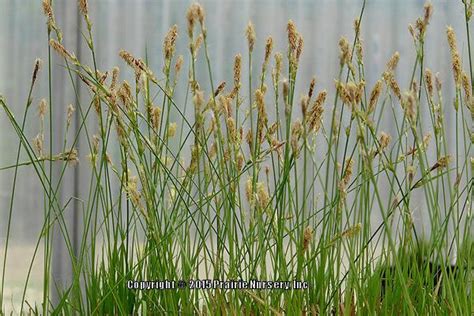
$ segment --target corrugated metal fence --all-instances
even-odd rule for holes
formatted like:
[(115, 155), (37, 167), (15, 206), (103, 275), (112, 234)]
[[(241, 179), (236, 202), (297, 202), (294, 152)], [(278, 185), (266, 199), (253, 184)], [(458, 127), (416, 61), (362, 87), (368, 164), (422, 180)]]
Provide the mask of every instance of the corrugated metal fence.
[[(359, 15), (362, 0), (272, 1), (207, 0), (201, 2), (206, 10), (210, 49), (216, 81), (231, 79), (233, 56), (241, 51), (245, 57), (246, 47), (244, 29), (249, 19), (256, 24), (258, 43), (256, 60), (262, 60), (264, 40), (267, 35), (273, 35), (277, 50), (284, 52), (286, 48), (286, 21), (292, 18), (304, 37), (305, 45), (298, 84), (301, 90), (305, 89), (312, 76), (316, 75), (319, 87), (333, 89), (338, 69), (338, 41), (341, 35), (353, 38), (353, 19)], [(172, 24), (177, 24), (181, 31), (177, 51), (187, 54), (185, 12), (191, 1), (175, 0), (150, 1), (101, 0), (89, 2), (96, 44), (98, 67), (104, 70), (123, 63), (119, 60), (118, 51), (125, 48), (138, 56), (145, 56), (146, 51), (153, 69), (160, 70), (162, 63), (161, 52), (164, 35)], [(39, 0), (0, 0), (0, 90), (19, 117), (25, 104), (33, 63), (36, 57), (47, 60), (47, 39), (45, 21)], [(405, 88), (410, 77), (415, 53), (407, 28), (422, 12), (423, 0), (368, 0), (362, 26), (362, 35), (365, 45), (367, 85), (371, 87), (381, 74), (389, 57), (398, 49), (401, 56), (397, 76)], [(13, 255), (19, 256), (23, 259), (31, 257), (32, 246), (41, 228), (43, 213), (41, 189), (31, 169), (21, 169), (15, 201), (12, 237)], [(465, 38), (461, 1), (443, 0), (433, 2), (435, 10), (426, 41), (426, 64), (445, 79), (445, 100), (452, 100), (452, 84), (449, 52), (446, 45), (445, 28), (448, 23), (454, 26), (460, 40)], [(57, 20), (64, 34), (65, 45), (83, 60), (91, 60), (80, 32), (85, 30), (79, 18), (75, 0), (54, 1)], [(63, 137), (67, 104), (76, 102), (67, 74), (63, 69), (61, 60), (53, 58), (55, 62), (53, 88), (55, 130), (54, 147), (60, 148), (59, 140)], [(3, 112), (0, 116), (0, 167), (14, 163), (18, 141)], [(11, 173), (2, 172), (0, 176), (0, 242), (2, 256), (12, 179)], [(63, 197), (81, 193), (80, 169), (87, 168), (85, 163), (67, 171)], [(6, 281), (13, 287), (23, 283), (27, 265), (15, 266), (20, 258), (11, 257), (9, 261), (15, 272)], [(58, 251), (55, 258), (54, 273), (57, 277), (67, 279), (70, 267)], [(47, 94), (47, 70), (43, 69), (40, 82), (34, 94), (34, 106)], [(26, 133), (32, 137), (39, 131), (38, 120), (32, 115)], [(72, 208), (66, 213), (73, 231), (75, 221), (80, 220), (78, 209)], [(459, 42), (462, 53), (466, 57), (466, 44)], [(448, 110), (446, 117), (448, 124), (452, 123), (452, 116)], [(40, 285), (40, 273), (32, 284)], [(79, 148), (82, 160), (87, 153)], [(387, 121), (387, 130), (392, 122)], [(185, 97), (181, 93), (177, 99)], [(57, 247), (62, 247), (58, 240)]]

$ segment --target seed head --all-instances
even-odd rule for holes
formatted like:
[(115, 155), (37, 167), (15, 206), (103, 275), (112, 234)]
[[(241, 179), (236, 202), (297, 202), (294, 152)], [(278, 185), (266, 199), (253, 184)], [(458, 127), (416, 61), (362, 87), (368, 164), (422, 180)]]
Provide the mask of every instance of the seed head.
[(351, 103), (351, 99), (348, 91), (345, 84), (341, 82), (336, 80), (335, 83), (335, 84), (337, 91), (341, 97), (342, 101), (346, 104), (350, 104)]
[(316, 82), (316, 78), (314, 77), (313, 77), (310, 83), (308, 94), (308, 98), (311, 99), (314, 92), (314, 90)]
[(346, 37), (341, 37), (339, 41), (340, 55), (340, 62), (341, 66), (345, 64), (349, 65), (351, 61), (352, 57), (350, 49), (350, 45)]
[(251, 205), (253, 205), (254, 200), (253, 193), (253, 186), (252, 179), (250, 178), (248, 179), (247, 180), (245, 189), (247, 200), (250, 204)]
[(204, 38), (202, 34), (199, 34), (199, 35), (196, 39), (195, 43), (193, 45), (193, 56), (195, 59), (197, 55), (202, 44)]
[(431, 71), (428, 67), (425, 72), (425, 81), (428, 93), (430, 97), (433, 97), (433, 76)]
[(374, 110), (381, 92), (382, 90), (382, 81), (380, 80), (378, 80), (375, 85), (371, 92), (370, 97), (368, 109), (368, 114), (373, 113)]
[(46, 99), (42, 98), (38, 106), (38, 114), (41, 120), (43, 120), (45, 115), (47, 111), (47, 103)]
[(441, 93), (442, 86), (442, 82), (439, 76), (439, 73), (436, 73), (435, 78), (435, 82), (436, 88), (438, 93)]
[(126, 126), (124, 124), (120, 118), (121, 117), (116, 117), (115, 123), (116, 128), (116, 132), (120, 143), (123, 147), (125, 149), (127, 149), (129, 145), (128, 142), (128, 134)]
[(79, 0), (78, 3), (80, 11), (84, 16), (88, 15), (88, 1), (86, 0)]
[(355, 225), (342, 232), (341, 237), (346, 238), (351, 238), (357, 235), (360, 231), (362, 226), (361, 223), (359, 223)]
[(128, 197), (131, 201), (134, 206), (143, 212), (144, 212), (143, 206), (141, 200), (141, 193), (138, 189), (138, 177), (136, 176), (130, 176), (127, 182), (126, 191)]
[(268, 132), (269, 135), (274, 135), (276, 132), (278, 127), (278, 123), (276, 122), (274, 123), (269, 127)]
[(327, 91), (323, 89), (318, 95), (315, 101), (311, 110), (310, 115), (309, 125), (310, 129), (316, 132), (320, 129), (322, 120), (322, 115), (324, 110), (323, 105), (326, 99), (327, 95)]
[(79, 159), (78, 158), (78, 153), (76, 149), (74, 147), (73, 149), (63, 152), (53, 157), (53, 160), (62, 160), (68, 162), (68, 164), (74, 165), (78, 163)]
[(336, 88), (337, 88), (343, 102), (350, 105), (355, 105), (360, 104), (363, 93), (363, 88), (366, 82), (362, 81), (357, 84), (355, 82), (351, 81), (350, 81), (346, 84), (341, 83), (340, 81), (336, 81)]
[(338, 187), (341, 192), (345, 192), (345, 191), (350, 180), (353, 172), (353, 166), (354, 162), (353, 159), (349, 158), (346, 161), (346, 167), (342, 178), (340, 182), (339, 183)]
[(52, 6), (51, 4), (51, 0), (43, 0), (42, 3), (43, 11), (46, 17), (47, 17), (47, 21), (48, 33), (52, 30), (54, 30), (56, 34), (58, 41), (61, 42), (62, 40), (62, 35), (61, 31), (56, 25), (55, 19)]
[(360, 32), (360, 20), (361, 19), (357, 18), (355, 20), (354, 18), (353, 24), (353, 28), (356, 34), (359, 34)]
[(209, 156), (210, 158), (214, 158), (216, 156), (217, 152), (217, 143), (215, 142), (213, 142), (210, 147), (209, 150)]
[(452, 158), (449, 154), (448, 156), (444, 156), (438, 159), (438, 161), (431, 167), (430, 171), (432, 171), (438, 169), (442, 169), (446, 168), (449, 164), (451, 162)]
[(407, 173), (409, 180), (409, 181), (411, 184), (414, 177), (416, 170), (416, 169), (413, 165), (409, 165), (408, 167), (407, 165)]
[(171, 138), (175, 136), (176, 132), (177, 126), (176, 122), (174, 122), (169, 124), (167, 134), (168, 138)]
[(406, 115), (410, 123), (413, 125), (416, 123), (416, 115), (417, 117), (416, 108), (416, 99), (413, 92), (411, 90), (410, 92), (406, 92), (402, 101), (402, 105), (404, 109)]
[(151, 109), (151, 120), (153, 128), (157, 131), (159, 127), (161, 115), (161, 108), (157, 106), (153, 106)]
[(182, 55), (179, 55), (176, 61), (175, 68), (175, 76), (177, 77), (180, 72), (181, 69), (184, 62), (184, 59)]
[(379, 142), (380, 143), (380, 147), (379, 152), (381, 152), (386, 148), (387, 148), (391, 140), (391, 136), (388, 134), (384, 132), (381, 132)]
[(75, 111), (75, 109), (73, 105), (71, 104), (69, 104), (67, 108), (67, 126), (69, 127), (71, 123), (73, 115)]
[(464, 71), (462, 74), (462, 84), (465, 95), (466, 104), (467, 103), (469, 103), (472, 93), (471, 84), (470, 80), (468, 76)]
[(193, 173), (195, 171), (199, 164), (199, 158), (201, 150), (201, 146), (199, 145), (192, 145), (191, 148), (191, 159), (190, 164), (188, 168), (187, 172)]
[(241, 55), (239, 54), (237, 54), (234, 59), (234, 86), (238, 89), (240, 88), (241, 76)]
[(283, 57), (281, 53), (277, 52), (274, 57), (275, 59), (275, 67), (273, 70), (273, 77), (274, 85), (278, 85), (280, 76), (281, 76), (282, 66), (282, 61)]
[(110, 90), (113, 91), (116, 89), (117, 84), (120, 71), (119, 67), (114, 67), (112, 70), (112, 77), (111, 81)]
[(193, 98), (193, 102), (195, 107), (195, 111), (198, 113), (201, 112), (203, 104), (204, 104), (204, 95), (203, 91), (199, 90), (197, 90)]
[(50, 0), (43, 0), (42, 2), (43, 12), (48, 19), (54, 19), (54, 16)]
[(306, 95), (302, 95), (301, 98), (300, 102), (302, 114), (304, 119), (306, 117), (309, 103), (309, 97)]
[(448, 42), (450, 47), (452, 63), (453, 72), (454, 80), (456, 84), (456, 87), (460, 88), (461, 80), (461, 63), (459, 53), (457, 47), (456, 40), (456, 36), (454, 31), (452, 27), (448, 25), (447, 30), (447, 34)]
[(221, 82), (214, 93), (214, 97), (217, 97), (224, 89), (226, 85), (226, 82)]
[(176, 45), (176, 41), (178, 34), (178, 29), (176, 24), (169, 29), (169, 30), (166, 36), (165, 37), (163, 45), (163, 50), (166, 62), (167, 61), (169, 61), (173, 55), (175, 50)]
[(264, 129), (267, 125), (268, 120), (264, 101), (264, 94), (261, 89), (257, 89), (255, 93), (258, 115), (257, 129), (258, 133), (257, 138), (260, 143), (263, 143)]
[(308, 250), (310, 242), (313, 238), (314, 232), (313, 228), (311, 226), (307, 226), (304, 231), (303, 234), (303, 250), (304, 252)]
[(361, 42), (361, 40), (357, 40), (355, 48), (356, 48), (356, 55), (357, 59), (360, 64), (363, 64), (363, 46)]
[(44, 133), (40, 133), (36, 135), (36, 136), (33, 140), (33, 144), (35, 148), (35, 149), (40, 157), (43, 155)]
[(38, 58), (35, 61), (34, 68), (32, 76), (32, 85), (34, 84), (37, 78), (37, 76), (42, 64), (42, 60)]
[(131, 88), (129, 83), (125, 80), (124, 80), (120, 86), (120, 87), (117, 92), (117, 95), (122, 102), (123, 105), (127, 108), (129, 108), (132, 101)]
[(249, 51), (252, 52), (255, 44), (256, 38), (256, 36), (254, 26), (252, 22), (250, 21), (249, 21), (246, 28), (246, 36), (247, 38)]
[(293, 54), (297, 51), (299, 45), (298, 43), (299, 39), (299, 35), (296, 29), (296, 27), (293, 21), (289, 20), (287, 24), (287, 31), (290, 53)]
[(133, 56), (128, 52), (124, 50), (121, 50), (119, 54), (119, 55), (130, 67), (134, 68), (135, 72), (137, 78), (140, 78), (142, 73), (145, 73), (149, 79), (156, 83), (157, 82), (152, 72), (144, 62), (140, 59), (136, 58)]
[(293, 153), (297, 158), (299, 154), (299, 140), (301, 137), (303, 132), (303, 128), (302, 123), (298, 120), (297, 120), (292, 124), (291, 133), (291, 146)]
[(66, 50), (64, 46), (57, 41), (53, 39), (51, 39), (50, 42), (49, 41), (51, 47), (60, 55), (64, 58), (69, 60), (74, 63), (77, 63), (78, 61), (74, 54)]
[(256, 193), (258, 204), (261, 209), (265, 209), (267, 206), (270, 200), (268, 192), (263, 182), (258, 182), (256, 185)]
[(232, 99), (228, 96), (221, 95), (219, 98), (219, 102), (222, 110), (223, 110), (226, 117), (227, 118), (231, 117), (232, 113), (232, 109), (231, 102)]
[(265, 49), (265, 55), (264, 62), (265, 66), (267, 64), (273, 49), (273, 40), (271, 36), (270, 35), (267, 39)]
[(204, 26), (205, 12), (201, 5), (197, 3), (195, 5), (194, 3), (196, 15), (199, 22), (202, 28)]
[(100, 139), (98, 135), (94, 134), (91, 141), (92, 145), (92, 150), (95, 154), (96, 153), (98, 152)]
[(384, 77), (385, 81), (386, 80), (392, 91), (399, 100), (403, 99), (402, 98), (401, 91), (397, 81), (396, 80), (392, 72), (385, 72)]
[(397, 66), (400, 58), (400, 55), (398, 51), (396, 51), (391, 57), (387, 63), (386, 67), (386, 71), (389, 72), (393, 72)]
[(298, 44), (296, 52), (296, 61), (299, 61), (300, 59), (301, 54), (302, 54), (304, 43), (303, 37), (301, 36), (299, 36), (298, 40)]
[(428, 133), (423, 137), (422, 144), (422, 149), (425, 150), (427, 149), (431, 139), (431, 135), (432, 134)]
[(289, 85), (288, 80), (284, 79), (282, 84), (283, 86), (283, 96), (285, 100), (285, 103), (287, 99), (289, 94)]
[(242, 170), (244, 162), (244, 156), (239, 152), (236, 158), (237, 160), (236, 162), (237, 170), (240, 171)]
[(197, 3), (193, 3), (189, 8), (187, 12), (187, 21), (188, 35), (191, 40), (193, 37), (193, 31), (196, 20), (200, 23), (202, 28), (204, 28), (204, 18), (205, 14), (203, 8)]
[(226, 120), (227, 128), (230, 139), (230, 143), (233, 144), (237, 144), (238, 138), (235, 121), (232, 117), (228, 117)]
[(428, 2), (425, 3), (424, 8), (424, 12), (423, 23), (425, 27), (429, 24), (430, 19), (433, 13), (433, 8), (432, 3), (428, 1)]

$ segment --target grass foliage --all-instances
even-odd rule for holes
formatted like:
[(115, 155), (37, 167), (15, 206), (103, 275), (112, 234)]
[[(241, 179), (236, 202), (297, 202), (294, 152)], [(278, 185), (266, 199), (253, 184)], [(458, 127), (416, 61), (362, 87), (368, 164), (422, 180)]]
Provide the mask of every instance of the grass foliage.
[[(32, 97), (42, 62), (36, 61), (28, 100), (21, 113), (14, 115), (6, 100), (0, 98), (0, 104), (18, 138), (16, 164), (2, 167), (14, 174), (6, 237), (0, 297), (2, 309), (7, 302), (3, 296), (17, 176), (19, 168), (32, 168), (42, 186), (44, 217), (31, 267), (42, 244), (44, 253), (43, 302), (25, 302), (29, 276), (24, 285), (21, 313), (48, 314), (157, 314), (244, 315), (389, 314), (473, 314), (470, 273), (474, 264), (471, 233), (473, 189), (474, 98), (470, 35), (473, 1), (453, 4), (464, 6), (469, 60), (461, 60), (454, 29), (447, 27), (445, 44), (450, 46), (453, 75), (456, 90), (454, 102), (444, 100), (441, 79), (425, 66), (424, 40), (434, 8), (427, 3), (421, 16), (410, 28), (416, 56), (409, 87), (400, 87), (395, 74), (400, 54), (395, 53), (373, 88), (365, 83), (363, 47), (359, 32), (365, 7), (364, 1), (350, 41), (343, 36), (340, 41), (340, 73), (329, 93), (311, 81), (302, 96), (295, 94), (303, 40), (292, 20), (287, 25), (287, 52), (273, 52), (273, 37), (257, 43), (251, 22), (245, 31), (249, 50), (233, 59), (234, 82), (221, 82), (212, 76), (214, 66), (208, 46), (205, 12), (199, 4), (191, 5), (186, 16), (189, 51), (179, 56), (176, 51), (177, 26), (171, 27), (163, 42), (163, 70), (153, 71), (147, 61), (122, 50), (119, 55), (129, 67), (99, 70), (87, 0), (77, 2), (86, 27), (83, 31), (93, 64), (86, 65), (64, 46), (60, 28), (56, 23), (51, 0), (42, 0), (49, 39), (48, 62), (49, 96), (39, 102)], [(129, 280), (198, 280), (306, 280), (310, 288), (301, 290), (205, 289), (135, 290), (127, 288)], [(63, 148), (52, 148), (53, 136), (58, 132), (52, 114), (64, 105), (52, 103), (52, 54), (60, 55), (74, 91), (87, 90), (89, 98), (68, 107)], [(73, 271), (70, 283), (59, 287), (52, 278), (53, 230), (60, 231)], [(74, 169), (79, 158), (89, 177), (85, 196), (73, 197), (64, 203), (58, 199), (65, 174)], [(416, 230), (413, 219), (413, 205), (421, 201), (426, 206), (431, 232), (427, 236)], [(73, 204), (82, 212), (77, 247), (63, 214)], [(25, 126), (35, 111), (33, 104), (39, 104), (40, 132), (34, 137), (25, 134)], [(455, 129), (455, 152), (449, 152), (446, 135), (448, 129)], [(389, 136), (381, 122), (390, 117), (396, 127), (396, 134)], [(448, 111), (455, 115), (455, 126), (446, 126), (444, 118)], [(130, 83), (121, 78), (120, 73), (133, 72), (135, 81)], [(374, 229), (372, 213), (380, 212), (382, 219)], [(254, 52), (264, 48), (264, 60), (254, 60)], [(80, 157), (76, 149), (81, 138), (86, 141)], [(197, 82), (197, 71), (202, 71), (207, 80)], [(181, 77), (188, 83), (185, 90), (177, 84)], [(256, 79), (251, 76), (254, 67), (262, 70)], [(184, 103), (176, 103), (177, 95), (187, 95)], [(58, 292), (58, 302), (52, 302), (52, 292)], [(454, 263), (447, 260), (455, 251), (457, 259)], [(207, 68), (195, 66), (202, 59)], [(421, 109), (427, 109), (429, 116), (421, 115)], [(207, 287), (207, 282), (195, 282), (199, 286)], [(76, 117), (77, 127), (69, 128)], [(24, 154), (29, 160), (19, 161)]]

